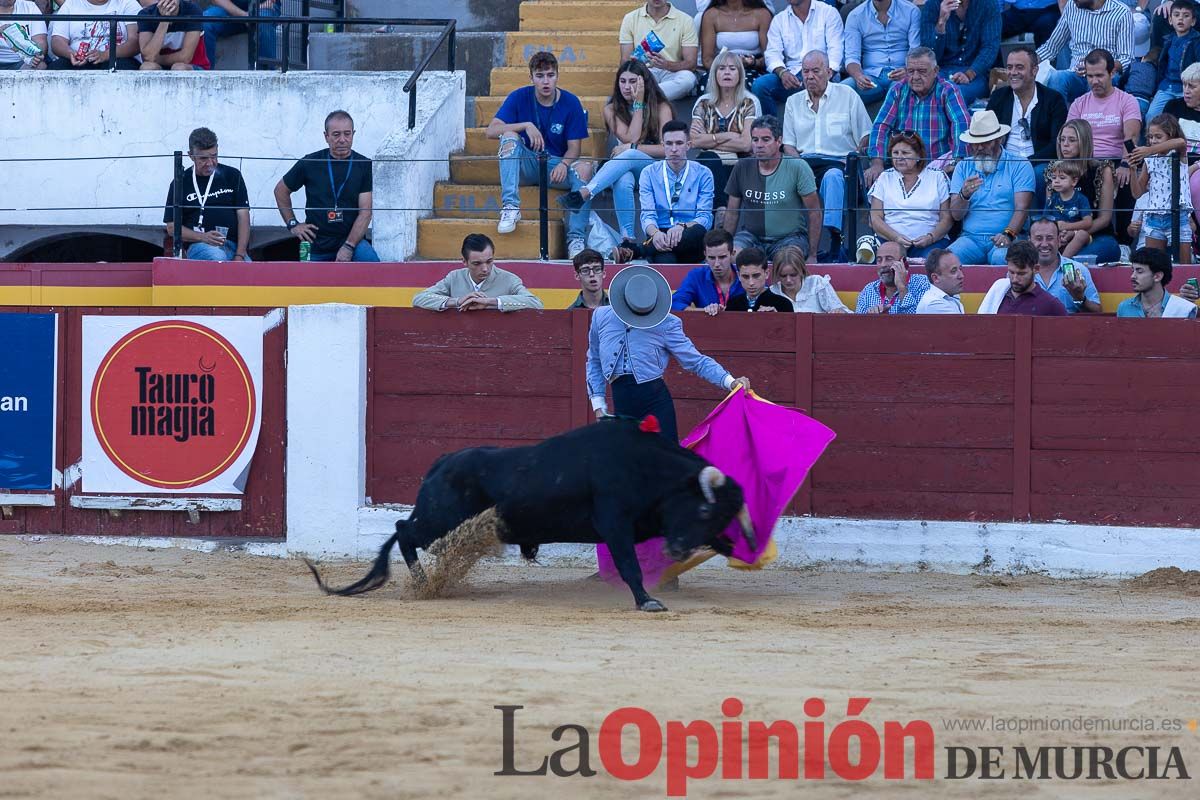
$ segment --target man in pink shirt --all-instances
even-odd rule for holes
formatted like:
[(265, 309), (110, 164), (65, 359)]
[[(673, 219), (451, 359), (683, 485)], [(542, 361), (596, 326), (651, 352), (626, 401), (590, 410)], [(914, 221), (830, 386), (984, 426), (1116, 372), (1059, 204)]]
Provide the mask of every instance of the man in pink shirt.
[(1118, 188), (1128, 185), (1129, 169), (1126, 160), (1126, 141), (1136, 144), (1142, 126), (1141, 113), (1136, 99), (1130, 94), (1114, 86), (1115, 62), (1111, 53), (1102, 49), (1094, 49), (1085, 57), (1085, 75), (1090, 91), (1071, 102), (1066, 120), (1082, 119), (1091, 125), (1095, 158), (1120, 160), (1121, 166), (1117, 174)]

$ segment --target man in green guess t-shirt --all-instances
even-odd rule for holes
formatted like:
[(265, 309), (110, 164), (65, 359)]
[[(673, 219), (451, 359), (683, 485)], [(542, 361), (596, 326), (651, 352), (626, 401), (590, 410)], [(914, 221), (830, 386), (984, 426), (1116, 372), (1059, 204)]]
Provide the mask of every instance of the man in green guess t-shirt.
[(752, 158), (743, 159), (734, 167), (726, 186), (728, 197), (724, 226), (734, 237), (736, 250), (759, 246), (772, 260), (777, 249), (787, 246), (799, 246), (806, 258), (817, 249), (818, 242), (809, 243), (809, 231), (815, 231), (820, 238), (822, 210), (813, 172), (803, 158), (782, 158), (782, 124), (776, 117), (767, 115), (754, 120), (751, 127)]

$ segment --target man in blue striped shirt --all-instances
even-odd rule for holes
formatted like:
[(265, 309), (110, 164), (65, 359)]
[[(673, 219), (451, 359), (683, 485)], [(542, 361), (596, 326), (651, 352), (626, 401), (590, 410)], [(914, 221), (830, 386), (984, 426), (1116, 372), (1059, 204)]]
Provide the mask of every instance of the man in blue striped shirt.
[(1048, 41), (1038, 48), (1037, 55), (1040, 62), (1053, 64), (1064, 46), (1070, 45), (1071, 67), (1066, 70), (1053, 69), (1045, 82), (1050, 88), (1063, 94), (1068, 103), (1090, 90), (1085, 77), (1084, 61), (1088, 53), (1098, 48), (1109, 51), (1118, 64), (1118, 71), (1123, 78), (1129, 72), (1133, 59), (1134, 37), (1134, 24), (1131, 10), (1119, 0), (1074, 0), (1067, 3), (1057, 24)]

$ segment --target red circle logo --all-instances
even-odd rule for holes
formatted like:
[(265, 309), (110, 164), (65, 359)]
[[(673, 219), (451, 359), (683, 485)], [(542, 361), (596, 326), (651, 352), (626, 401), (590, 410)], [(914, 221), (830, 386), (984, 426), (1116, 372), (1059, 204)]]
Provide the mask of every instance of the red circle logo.
[(122, 337), (102, 358), (94, 379), (91, 395), (91, 418), (101, 449), (125, 474), (144, 484), (165, 489), (185, 489), (214, 479), (243, 453), (253, 431), (257, 401), (251, 374), (242, 356), (222, 335), (199, 323), (179, 320), (161, 320), (142, 326)]

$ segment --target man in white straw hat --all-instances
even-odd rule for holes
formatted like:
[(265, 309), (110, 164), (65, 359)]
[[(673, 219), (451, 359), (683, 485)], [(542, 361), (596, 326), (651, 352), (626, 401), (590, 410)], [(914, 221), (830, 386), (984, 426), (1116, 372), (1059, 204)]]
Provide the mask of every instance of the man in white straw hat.
[(678, 441), (674, 404), (662, 376), (671, 355), (687, 370), (728, 391), (739, 385), (749, 391), (750, 383), (746, 377), (735, 378), (713, 359), (701, 354), (683, 332), (680, 319), (670, 314), (672, 295), (669, 283), (661, 273), (646, 265), (633, 265), (623, 269), (614, 276), (609, 289), (610, 305), (596, 309), (591, 320), (587, 358), (587, 386), (593, 409), (598, 418), (607, 415), (606, 384), (611, 384), (616, 414), (640, 419), (651, 413), (658, 419), (661, 435), (672, 441)]
[(968, 131), (959, 137), (967, 145), (969, 157), (957, 166), (951, 180), (951, 212), (954, 219), (963, 222), (962, 235), (948, 247), (965, 264), (983, 264), (1004, 265), (1007, 248), (1022, 230), (1032, 203), (1035, 186), (1034, 172), (1027, 159), (1016, 157), (1004, 150), (1004, 142), (1011, 126), (1001, 125), (994, 111), (984, 110), (973, 113)]

